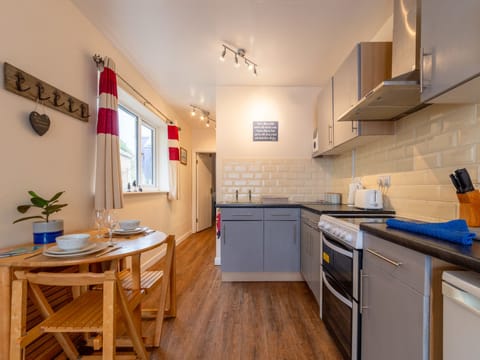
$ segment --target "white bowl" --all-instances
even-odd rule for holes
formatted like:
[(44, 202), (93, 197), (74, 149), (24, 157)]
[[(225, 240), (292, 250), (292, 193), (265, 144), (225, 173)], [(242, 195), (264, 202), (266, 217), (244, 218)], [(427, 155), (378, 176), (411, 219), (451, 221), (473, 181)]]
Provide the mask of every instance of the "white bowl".
[(133, 230), (140, 226), (140, 221), (138, 220), (123, 220), (118, 222), (121, 229), (126, 230)]
[(67, 235), (59, 236), (56, 238), (56, 242), (58, 247), (63, 250), (75, 250), (84, 248), (88, 243), (90, 236), (89, 234), (69, 234)]

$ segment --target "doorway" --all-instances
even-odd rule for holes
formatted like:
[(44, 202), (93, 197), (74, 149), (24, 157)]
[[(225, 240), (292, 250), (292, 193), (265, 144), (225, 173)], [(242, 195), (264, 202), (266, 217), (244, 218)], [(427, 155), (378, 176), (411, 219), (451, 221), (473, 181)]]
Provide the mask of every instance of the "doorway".
[(212, 226), (215, 220), (216, 187), (215, 180), (215, 153), (204, 153), (200, 152), (196, 153), (195, 170), (195, 180), (196, 185), (195, 190), (196, 197), (195, 204), (195, 232), (199, 232)]

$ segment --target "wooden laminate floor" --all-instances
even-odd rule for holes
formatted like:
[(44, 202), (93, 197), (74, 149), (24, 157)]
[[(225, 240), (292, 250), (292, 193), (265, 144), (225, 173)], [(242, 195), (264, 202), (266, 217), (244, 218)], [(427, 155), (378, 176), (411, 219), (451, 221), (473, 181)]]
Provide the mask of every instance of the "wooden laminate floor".
[[(340, 359), (341, 356), (318, 315), (318, 306), (304, 282), (222, 283), (220, 267), (214, 266), (215, 248), (215, 232), (212, 228), (191, 236), (177, 247), (177, 318), (167, 319), (165, 323), (160, 348), (152, 352), (151, 359), (165, 360), (184, 359), (206, 359), (210, 360), (249, 359)], [(155, 293), (153, 293), (148, 301), (155, 302)]]

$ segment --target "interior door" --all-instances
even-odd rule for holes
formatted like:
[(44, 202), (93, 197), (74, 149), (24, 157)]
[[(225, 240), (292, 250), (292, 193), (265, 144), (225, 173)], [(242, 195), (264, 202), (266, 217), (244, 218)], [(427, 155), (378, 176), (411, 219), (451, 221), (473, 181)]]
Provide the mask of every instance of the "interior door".
[(197, 187), (196, 191), (197, 195), (196, 208), (197, 218), (196, 232), (203, 230), (212, 226), (212, 203), (213, 181), (214, 163), (212, 154), (197, 153), (196, 165)]

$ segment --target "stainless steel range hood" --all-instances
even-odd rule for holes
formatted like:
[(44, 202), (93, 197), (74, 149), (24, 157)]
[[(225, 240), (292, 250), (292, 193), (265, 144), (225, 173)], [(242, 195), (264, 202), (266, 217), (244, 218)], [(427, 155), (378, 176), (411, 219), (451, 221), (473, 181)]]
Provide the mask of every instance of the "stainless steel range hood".
[(395, 120), (428, 105), (421, 104), (420, 97), (419, 71), (420, 53), (420, 28), (421, 0), (394, 0), (392, 56), (392, 79), (384, 81), (378, 85), (338, 119), (340, 121), (365, 120)]

